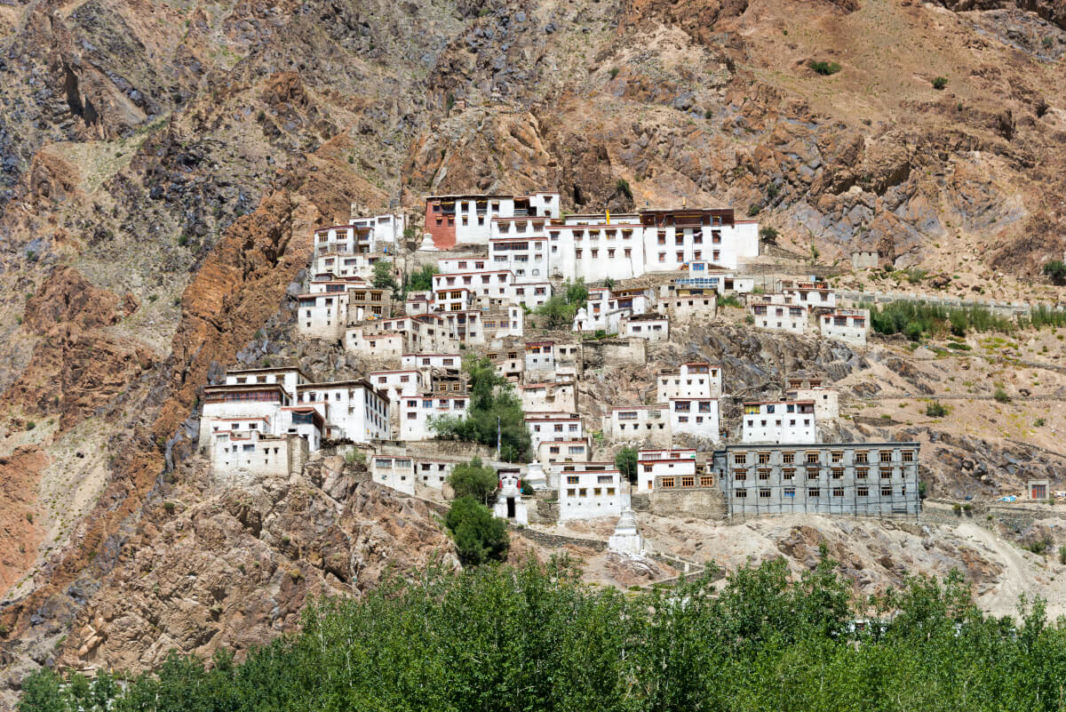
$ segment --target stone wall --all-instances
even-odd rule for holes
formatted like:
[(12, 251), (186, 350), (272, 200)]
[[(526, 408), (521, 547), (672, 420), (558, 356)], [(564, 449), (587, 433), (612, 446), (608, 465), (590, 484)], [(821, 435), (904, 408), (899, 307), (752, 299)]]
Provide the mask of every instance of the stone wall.
[[(697, 488), (680, 490), (656, 490), (647, 495), (639, 495), (647, 498), (647, 511), (658, 516), (682, 516), (716, 520), (724, 520), (728, 514), (723, 494), (718, 488), (713, 488)], [(636, 510), (636, 495), (633, 502)]]

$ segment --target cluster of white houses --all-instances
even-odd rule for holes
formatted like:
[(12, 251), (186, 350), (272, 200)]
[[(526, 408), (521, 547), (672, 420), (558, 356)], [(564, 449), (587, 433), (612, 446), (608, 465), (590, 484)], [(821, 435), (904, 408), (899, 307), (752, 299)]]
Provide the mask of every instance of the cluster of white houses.
[[(573, 331), (652, 343), (670, 340), (670, 325), (715, 313), (719, 296), (744, 294), (753, 326), (805, 334), (813, 322), (824, 336), (865, 344), (869, 318), (865, 311), (839, 309), (833, 291), (818, 281), (780, 284), (779, 293), (763, 294), (737, 267), (759, 253), (758, 224), (736, 218), (732, 210), (643, 210), (627, 215), (562, 215), (559, 193), (541, 192), (523, 196), (461, 195), (427, 197), (422, 251), (438, 257), (431, 288), (395, 300), (391, 290), (372, 286), (375, 262), (394, 258), (406, 225), (402, 215), (381, 215), (315, 231), (312, 269), (306, 292), (296, 295), (296, 329), (306, 337), (337, 342), (369, 364), (362, 379), (319, 383), (297, 368), (233, 369), (222, 383), (205, 387), (199, 441), (218, 472), (253, 475), (292, 474), (326, 441), (371, 445), (368, 463), (373, 481), (408, 494), (442, 488), (455, 464), (468, 458), (445, 456), (431, 446), (437, 418), (465, 418), (471, 401), (462, 364), (466, 355), (486, 356), (520, 397), (535, 456), (530, 465), (501, 470), (501, 515), (525, 522), (521, 485), (557, 491), (559, 520), (620, 515), (633, 494), (718, 488), (726, 496), (731, 512), (815, 511), (910, 512), (917, 506), (917, 444), (841, 445), (820, 443), (819, 428), (838, 417), (837, 393), (812, 377), (791, 379), (781, 400), (743, 402), (738, 443), (717, 451), (725, 439), (720, 404), (725, 395), (721, 365), (697, 360), (657, 376), (654, 402), (609, 406), (593, 437), (577, 403), (586, 345), (577, 334), (574, 340), (524, 339), (527, 315), (552, 297), (552, 279), (599, 281), (574, 319)], [(612, 460), (598, 461), (595, 456), (623, 444), (639, 447), (636, 479), (630, 486)], [(658, 286), (620, 286), (616, 281), (658, 272), (678, 272)]]

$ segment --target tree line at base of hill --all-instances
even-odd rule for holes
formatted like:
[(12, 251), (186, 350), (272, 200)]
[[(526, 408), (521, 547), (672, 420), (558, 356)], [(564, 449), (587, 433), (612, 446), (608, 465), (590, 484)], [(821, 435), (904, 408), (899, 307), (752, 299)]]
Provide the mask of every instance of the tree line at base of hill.
[(1066, 706), (1066, 622), (1048, 623), (1041, 601), (1021, 606), (1019, 620), (982, 615), (958, 573), (942, 581), (916, 577), (902, 590), (857, 603), (830, 561), (824, 560), (799, 580), (792, 580), (782, 559), (735, 571), (719, 592), (708, 577), (657, 590), (625, 591), (583, 584), (566, 560), (521, 568), (484, 566), (453, 573), (429, 569), (406, 581), (396, 578), (357, 600), (323, 599), (306, 609), (301, 630), (253, 651), (239, 665), (224, 651), (209, 662), (173, 653), (157, 671), (134, 677), (121, 687), (104, 672), (93, 678), (42, 671), (23, 681), (21, 712), (172, 712), (339, 710), (394, 712), (437, 710), (460, 712), (507, 710), (609, 712), (673, 710), (896, 712), (905, 710), (979, 712), (1063, 710)]

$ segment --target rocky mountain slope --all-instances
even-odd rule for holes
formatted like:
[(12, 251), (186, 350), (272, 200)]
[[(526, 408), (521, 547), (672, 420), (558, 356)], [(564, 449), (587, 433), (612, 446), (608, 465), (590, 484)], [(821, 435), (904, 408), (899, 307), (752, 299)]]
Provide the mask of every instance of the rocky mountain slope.
[[(294, 3), (101, 0), (0, 2), (0, 527), (0, 584), (7, 598), (0, 619), (9, 641), (58, 640), (74, 625), (119, 614), (88, 605), (99, 586), (133, 581), (132, 561), (168, 567), (183, 548), (152, 561), (153, 542), (168, 537), (240, 542), (273, 573), (262, 578), (285, 613), (274, 619), (255, 606), (251, 638), (290, 616), (307, 588), (335, 576), (300, 557), (301, 586), (286, 582), (281, 553), (258, 550), (219, 491), (200, 489), (170, 517), (161, 507), (173, 499), (199, 386), (253, 342), (266, 346), (257, 331), (273, 317), (309, 260), (311, 227), (347, 217), (351, 202), (375, 210), (392, 204), (416, 212), (424, 191), (559, 188), (568, 210), (687, 204), (732, 205), (781, 230), (780, 243), (831, 262), (872, 246), (899, 265), (920, 264), (984, 286), (994, 298), (1036, 294), (1041, 263), (1062, 253), (1066, 214), (1064, 69), (1066, 23), (1061, 1), (916, 4), (910, 0), (726, 0), (479, 1)], [(240, 627), (224, 601), (217, 622), (197, 631), (168, 628), (168, 639), (197, 650), (210, 630)], [(142, 588), (131, 594), (153, 603), (128, 621), (135, 631), (151, 625), (163, 599)], [(92, 634), (79, 634), (59, 654), (68, 661), (93, 656)], [(279, 516), (302, 495), (295, 491), (256, 505), (263, 517)], [(1, 658), (9, 670), (54, 653), (11, 648)], [(236, 564), (206, 546), (201, 569), (217, 577)], [(115, 656), (115, 664), (150, 664), (159, 651), (134, 647)], [(838, 62), (842, 70), (827, 77), (810, 70), (809, 60)], [(195, 583), (162, 580), (160, 590), (205, 592)], [(958, 475), (945, 468), (935, 484), (959, 492)], [(361, 514), (323, 513), (343, 529)], [(982, 442), (995, 424), (962, 435)], [(937, 75), (949, 79), (943, 91), (930, 85)], [(1002, 475), (980, 462), (991, 482)]]

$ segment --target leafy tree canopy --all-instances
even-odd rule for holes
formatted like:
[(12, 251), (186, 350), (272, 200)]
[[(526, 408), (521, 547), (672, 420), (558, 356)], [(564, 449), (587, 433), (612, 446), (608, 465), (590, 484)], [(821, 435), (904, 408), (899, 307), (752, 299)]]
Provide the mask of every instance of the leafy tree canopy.
[[(47, 669), (23, 681), (20, 712), (47, 712), (108, 709), (114, 712), (279, 712), (313, 710), (392, 712), (494, 710), (629, 712), (680, 710), (746, 712), (818, 710), (826, 712), (1001, 712), (1008, 710), (1047, 712), (1064, 709), (1062, 678), (1066, 662), (1066, 621), (1048, 622), (1043, 602), (1023, 603), (1020, 619), (987, 617), (974, 606), (968, 586), (957, 573), (942, 581), (915, 577), (904, 588), (870, 600), (853, 600), (849, 587), (826, 559), (799, 579), (791, 578), (783, 558), (733, 572), (719, 592), (709, 576), (658, 590), (631, 592), (584, 584), (565, 561), (523, 567), (476, 566), (455, 574), (432, 570), (406, 580), (394, 578), (358, 599), (324, 599), (306, 609), (301, 630), (254, 651), (239, 666), (222, 653), (209, 666), (196, 658), (171, 655), (157, 671), (132, 678), (124, 690), (103, 682), (100, 689), (105, 702), (87, 701), (97, 681), (61, 680)], [(474, 500), (457, 500), (449, 517), (458, 533), (472, 522), (487, 523), (488, 511)]]
[(433, 419), (430, 424), (438, 438), (475, 442), (495, 448), (499, 437), (501, 459), (510, 462), (528, 462), (532, 456), (532, 445), (520, 399), (515, 395), (512, 385), (495, 371), (495, 366), (486, 358), (471, 358), (463, 365), (469, 376), (470, 402), (464, 418), (444, 417)]
[(491, 467), (482, 465), (480, 458), (475, 457), (468, 463), (456, 464), (448, 478), (448, 482), (454, 490), (456, 498), (469, 497), (477, 501), (487, 504), (490, 496), (497, 488), (498, 479), (496, 471)]
[(492, 561), (500, 561), (506, 558), (509, 547), (509, 538), (504, 521), (495, 517), (488, 508), (473, 498), (466, 496), (454, 500), (444, 522), (454, 538), (460, 561), (465, 566), (476, 566)]

